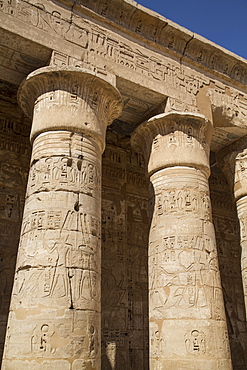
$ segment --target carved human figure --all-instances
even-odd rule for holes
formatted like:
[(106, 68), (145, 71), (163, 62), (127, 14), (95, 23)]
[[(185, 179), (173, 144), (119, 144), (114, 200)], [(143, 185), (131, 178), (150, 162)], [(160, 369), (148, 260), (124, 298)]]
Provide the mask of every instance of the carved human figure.
[(30, 170), (16, 270), (15, 280), (12, 297), (4, 357), (2, 369), (41, 369), (50, 365), (54, 369), (66, 369), (77, 368), (100, 369), (100, 310), (100, 277), (101, 273), (100, 236), (101, 196), (100, 186), (101, 172), (101, 155), (104, 149), (106, 126), (120, 114), (122, 102), (118, 90), (109, 82), (88, 71), (74, 68), (45, 67), (30, 74), (19, 88), (19, 103), (26, 114), (33, 117), (31, 136), (33, 146)]
[(229, 347), (225, 345), (227, 331), (214, 231), (212, 220), (208, 181), (209, 173), (209, 148), (212, 132), (212, 123), (199, 114), (181, 113), (166, 113), (153, 117), (138, 127), (132, 137), (132, 145), (138, 151), (142, 151), (146, 160), (147, 173), (150, 179), (150, 187), (151, 221), (149, 240), (149, 313), (150, 335), (150, 369), (189, 369), (193, 368), (223, 370), (232, 369)]

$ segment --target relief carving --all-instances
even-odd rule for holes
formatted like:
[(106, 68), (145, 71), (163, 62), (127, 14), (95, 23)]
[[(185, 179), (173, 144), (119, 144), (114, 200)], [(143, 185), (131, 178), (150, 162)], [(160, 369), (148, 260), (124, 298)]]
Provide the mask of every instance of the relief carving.
[[(158, 124), (157, 135), (151, 138), (154, 129), (147, 130), (144, 141), (145, 156), (129, 148), (129, 136), (120, 139), (112, 145), (111, 126), (108, 135), (109, 143), (103, 158), (103, 170), (101, 175), (100, 156), (104, 148), (104, 137), (101, 147), (90, 136), (94, 129), (91, 118), (79, 119), (79, 130), (83, 125), (83, 131), (78, 133), (75, 126), (67, 136), (77, 138), (69, 140), (58, 131), (46, 141), (43, 130), (33, 136), (34, 144), (17, 267), (17, 276), (12, 303), (15, 313), (10, 315), (10, 333), (7, 340), (23, 344), (25, 354), (31, 352), (29, 367), (38, 368), (37, 357), (42, 367), (81, 369), (85, 367), (99, 368), (100, 346), (103, 351), (102, 369), (117, 368), (148, 369), (148, 314), (147, 293), (149, 276), (150, 298), (150, 338), (152, 365), (154, 369), (162, 369), (169, 355), (176, 353), (193, 358), (191, 367), (195, 366), (197, 359), (212, 355), (211, 363), (225, 366), (230, 369), (228, 338), (226, 330), (216, 246), (212, 224), (211, 202), (206, 178), (209, 173), (199, 157), (197, 164), (190, 162), (185, 174), (169, 171), (171, 167), (186, 167), (187, 163), (175, 163), (179, 156), (162, 156), (173, 160), (165, 168), (159, 167), (159, 180), (154, 178), (157, 168), (152, 168), (152, 185), (145, 176), (147, 155), (167, 151), (181, 151), (181, 158), (186, 158), (183, 150), (191, 151), (196, 159), (199, 151), (207, 157), (209, 148), (205, 126), (186, 117), (179, 122), (173, 117), (167, 125)], [(64, 74), (55, 87), (57, 68), (46, 91), (35, 99), (35, 114), (49, 114), (62, 108), (69, 109), (68, 117), (89, 109), (107, 124), (116, 116), (118, 102), (114, 108), (106, 90), (106, 94), (96, 85), (92, 92), (91, 83), (100, 76), (105, 80), (137, 78), (132, 80), (155, 91), (157, 82), (166, 88), (158, 93), (168, 95), (165, 111), (197, 113), (197, 95), (204, 87), (215, 114), (220, 108), (226, 122), (242, 123), (247, 113), (247, 95), (231, 87), (210, 80), (209, 73), (204, 75), (192, 68), (177, 62), (174, 52), (182, 50), (184, 56), (243, 82), (245, 78), (245, 70), (241, 64), (234, 66), (220, 55), (198, 47), (192, 55), (188, 44), (196, 39), (187, 34), (182, 41), (179, 33), (163, 20), (154, 18), (139, 9), (133, 13), (133, 5), (125, 1), (120, 7), (118, 0), (93, 2), (80, 0), (69, 10), (46, 0), (42, 4), (19, 0), (1, 0), (0, 11), (8, 20), (12, 18), (43, 37), (49, 34), (55, 41), (63, 41), (64, 46), (52, 52), (51, 67), (57, 66), (85, 68), (93, 72), (86, 88), (76, 77), (68, 82), (69, 91), (63, 90)], [(20, 155), (20, 160), (6, 157), (0, 164), (0, 184), (9, 188), (0, 194), (0, 229), (2, 237), (0, 244), (0, 280), (2, 284), (0, 295), (0, 314), (9, 312), (5, 297), (10, 287), (8, 266), (14, 266), (15, 254), (7, 249), (18, 241), (11, 231), (20, 222), (24, 200), (23, 192), (27, 179), (27, 165), (21, 160), (31, 154), (26, 139), (29, 134), (29, 125), (5, 118), (0, 120), (1, 138), (0, 150)], [(222, 270), (229, 280), (237, 281), (237, 268), (230, 263), (240, 256), (238, 241), (239, 226), (237, 220), (227, 216), (235, 210), (227, 196), (222, 194), (222, 184), (218, 182), (218, 193), (212, 197), (212, 206), (225, 211), (214, 216), (215, 227), (220, 226), (217, 244), (218, 252), (225, 260)], [(245, 318), (241, 319), (241, 302), (235, 311), (233, 300), (239, 301), (239, 280), (234, 284), (223, 283), (230, 329), (235, 347), (235, 357), (245, 349), (240, 345)], [(107, 23), (108, 29), (102, 25), (102, 20), (94, 13), (94, 23), (90, 20), (90, 7), (102, 17), (114, 20), (138, 34), (138, 46), (132, 36), (124, 37), (124, 32), (112, 32), (113, 24)], [(28, 94), (20, 99), (23, 107), (30, 113), (33, 103), (30, 98), (36, 89), (41, 91), (47, 80), (41, 78), (31, 86), (27, 86)], [(167, 54), (147, 51), (142, 40), (143, 35), (167, 48)], [(245, 155), (237, 160), (238, 177), (246, 179)], [(22, 349), (8, 342), (6, 347), (8, 354), (13, 351), (13, 366), (21, 366), (15, 352)], [(247, 239), (246, 222), (243, 210), (239, 218), (242, 240)], [(194, 323), (202, 317), (208, 323), (209, 331)], [(100, 341), (100, 300), (102, 304), (102, 347)], [(66, 47), (75, 49), (77, 57), (63, 53)], [(101, 176), (103, 180), (102, 216), (100, 219)], [(102, 239), (102, 271), (100, 271), (100, 239)], [(246, 269), (242, 270), (243, 285), (246, 290)], [(99, 287), (99, 274), (102, 273), (102, 299)], [(26, 335), (20, 326), (19, 322), (31, 330)], [(40, 318), (36, 320), (36, 313), (32, 312), (34, 306), (38, 307)], [(152, 222), (149, 236), (148, 206)], [(234, 299), (230, 298), (230, 289), (236, 289)], [(216, 328), (217, 336), (209, 332), (212, 326)], [(8, 48), (2, 47), (3, 54), (8, 57)], [(149, 184), (150, 200), (148, 205), (147, 188)], [(58, 362), (55, 356), (64, 357), (64, 361)], [(15, 68), (23, 72), (22, 67), (16, 63)], [(183, 330), (178, 331), (178, 319)], [(147, 103), (147, 117), (151, 110)], [(68, 129), (67, 122), (60, 129)], [(167, 186), (156, 186), (159, 181)], [(151, 141), (153, 148), (147, 149)], [(215, 348), (220, 352), (214, 356)], [(6, 264), (2, 264), (2, 254)]]
[[(190, 359), (185, 353), (201, 358), (197, 364), (195, 357), (191, 366), (207, 366), (206, 362), (209, 358), (214, 367), (218, 367), (218, 359), (221, 358), (227, 369), (231, 369), (230, 353), (222, 349), (225, 345), (226, 322), (219, 271), (215, 236), (212, 220), (212, 214), (208, 183), (209, 171), (209, 134), (211, 124), (204, 118), (192, 114), (190, 119), (185, 112), (183, 115), (171, 113), (158, 115), (145, 122), (137, 128), (132, 137), (132, 145), (146, 154), (146, 161), (151, 184), (149, 188), (151, 209), (151, 224), (149, 236), (149, 316), (151, 345), (150, 350), (150, 363), (152, 368), (163, 368), (165, 363), (176, 363), (176, 368)], [(182, 334), (181, 327), (189, 327), (202, 317), (205, 321), (200, 330), (194, 329)], [(178, 344), (175, 348), (162, 338), (162, 332)], [(220, 331), (219, 339), (215, 337), (214, 330)], [(158, 327), (153, 334), (152, 329), (156, 322)], [(195, 160), (191, 153), (200, 158), (200, 162)], [(209, 335), (211, 339), (210, 344), (205, 340)], [(192, 117), (198, 117), (197, 123)], [(205, 156), (199, 155), (204, 151)], [(181, 150), (184, 154), (180, 158)]]
[(190, 190), (173, 190), (161, 192), (163, 194), (158, 196), (157, 207), (157, 216), (164, 216), (173, 213), (180, 214), (184, 214), (184, 212), (193, 214), (197, 214), (205, 220), (210, 221), (211, 219), (211, 203), (209, 195), (207, 192), (203, 192)]
[[(114, 86), (89, 72), (76, 69), (57, 69), (46, 67), (32, 73), (19, 87), (19, 99), (24, 110), (31, 117), (34, 103), (33, 128), (38, 130), (32, 136), (33, 148), (26, 200), (16, 268), (16, 273), (11, 305), (13, 314), (10, 318), (4, 363), (7, 367), (10, 362), (17, 366), (18, 361), (28, 361), (36, 367), (42, 366), (46, 363), (57, 366), (56, 359), (61, 359), (63, 369), (71, 366), (72, 362), (91, 368), (100, 368), (100, 312), (101, 224), (100, 220), (101, 200), (101, 154), (103, 150), (106, 127), (121, 106), (121, 99), (118, 91)], [(14, 213), (15, 198), (9, 193), (7, 197), (7, 216)], [(54, 26), (60, 28), (61, 20), (59, 14), (52, 14), (56, 19)], [(82, 121), (88, 127), (84, 132), (80, 131)], [(122, 236), (119, 232), (119, 242), (122, 243)], [(33, 314), (34, 309), (38, 314)]]
[(29, 180), (27, 193), (29, 195), (38, 191), (44, 191), (68, 189), (73, 191), (79, 191), (82, 193), (90, 195), (99, 198), (100, 182), (99, 169), (98, 165), (85, 159), (76, 159), (69, 157), (49, 157), (47, 158), (42, 158), (32, 166), (29, 175)]
[(190, 332), (186, 333), (185, 337), (185, 341), (186, 349), (188, 353), (194, 355), (198, 355), (206, 353), (206, 337), (205, 333), (198, 330), (193, 330)]

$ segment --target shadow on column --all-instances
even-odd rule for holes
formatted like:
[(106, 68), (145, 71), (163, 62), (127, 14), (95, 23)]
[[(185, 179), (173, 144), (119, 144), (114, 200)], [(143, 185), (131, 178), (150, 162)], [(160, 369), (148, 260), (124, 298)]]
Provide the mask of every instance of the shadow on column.
[(1, 239), (0, 252), (0, 339), (0, 367), (1, 367), (5, 338), (7, 325), (10, 302), (11, 296), (14, 277), (16, 258), (17, 249), (18, 245), (18, 241), (15, 240), (10, 247), (11, 247), (11, 254), (7, 255), (4, 250), (8, 248), (10, 243), (4, 237)]
[(241, 267), (241, 254), (239, 226), (234, 199), (231, 193), (224, 175), (217, 166), (212, 168), (212, 173), (209, 181), (210, 186), (213, 214), (213, 220), (215, 228), (220, 270), (228, 329), (233, 367), (234, 370), (246, 370), (247, 366), (247, 356), (246, 352), (247, 344), (247, 337), (245, 311), (244, 297), (242, 284)]

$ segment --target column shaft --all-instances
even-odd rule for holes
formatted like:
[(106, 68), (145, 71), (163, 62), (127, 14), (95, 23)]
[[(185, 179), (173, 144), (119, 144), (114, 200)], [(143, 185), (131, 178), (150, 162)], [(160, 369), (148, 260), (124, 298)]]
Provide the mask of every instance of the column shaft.
[(47, 369), (57, 370), (100, 369), (101, 359), (100, 343), (101, 329), (101, 294), (100, 290), (101, 278), (101, 245), (100, 241), (101, 219), (101, 156), (104, 145), (104, 137), (107, 124), (114, 116), (110, 105), (121, 107), (121, 100), (116, 89), (108, 83), (84, 71), (67, 69), (61, 70), (46, 68), (27, 79), (21, 89), (23, 108), (35, 104), (32, 134), (33, 148), (17, 262), (15, 280), (11, 303), (3, 366), (5, 370), (20, 369)]
[(211, 369), (231, 369), (230, 354), (218, 263), (214, 229), (212, 219), (208, 180), (209, 171), (208, 156), (211, 126), (209, 122), (197, 115), (164, 114), (153, 118), (140, 126), (134, 134), (132, 141), (136, 148), (142, 148), (146, 153), (147, 166), (150, 179), (151, 221), (149, 240), (149, 312), (150, 334), (150, 370), (167, 369), (190, 369), (194, 368), (202, 370)]
[(245, 304), (246, 316), (247, 319), (247, 265), (247, 195), (236, 201), (237, 212), (240, 224), (240, 229), (241, 251), (242, 249), (241, 258), (241, 269), (243, 288)]
[(246, 137), (241, 139), (217, 153), (217, 160), (226, 177), (235, 199), (240, 228), (241, 258), (241, 268), (243, 288), (245, 304), (246, 317), (247, 319), (247, 154), (246, 150), (247, 146)]

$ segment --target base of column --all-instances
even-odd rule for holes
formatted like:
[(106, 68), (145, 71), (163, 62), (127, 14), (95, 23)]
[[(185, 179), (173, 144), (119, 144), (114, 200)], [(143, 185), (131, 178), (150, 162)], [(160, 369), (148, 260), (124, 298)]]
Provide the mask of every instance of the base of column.
[(210, 319), (206, 320), (198, 319), (191, 320), (185, 319), (166, 319), (164, 320), (154, 319), (150, 322), (151, 338), (150, 346), (152, 353), (150, 360), (150, 370), (202, 370), (231, 370), (232, 368), (228, 338), (228, 334), (225, 328), (225, 320), (216, 320)]
[(163, 360), (157, 359), (153, 359), (153, 360), (150, 364), (150, 370), (205, 370), (225, 370), (232, 369), (231, 364), (231, 360), (206, 360), (208, 359), (196, 361), (196, 364), (194, 361), (184, 360), (176, 360), (178, 359), (170, 360), (165, 359)]
[(29, 361), (21, 360), (14, 360), (10, 362), (6, 363), (3, 360), (2, 370), (39, 370), (100, 370), (100, 362), (87, 361), (77, 359), (72, 362), (69, 360), (65, 360), (57, 359), (59, 360), (46, 361), (38, 362), (38, 360)]
[[(51, 370), (99, 370), (101, 365), (101, 351), (99, 346), (100, 340), (100, 312), (94, 312), (89, 313), (85, 310), (76, 310), (72, 309), (68, 310), (50, 310), (47, 308), (42, 312), (40, 307), (33, 307), (33, 315), (26, 309), (20, 309), (15, 312), (10, 312), (9, 321), (12, 326), (12, 331), (6, 338), (5, 355), (2, 366), (2, 370)], [(39, 311), (39, 314), (34, 314)]]

